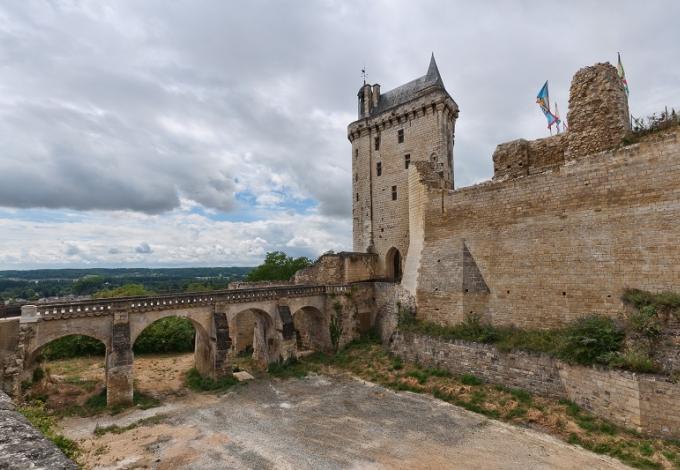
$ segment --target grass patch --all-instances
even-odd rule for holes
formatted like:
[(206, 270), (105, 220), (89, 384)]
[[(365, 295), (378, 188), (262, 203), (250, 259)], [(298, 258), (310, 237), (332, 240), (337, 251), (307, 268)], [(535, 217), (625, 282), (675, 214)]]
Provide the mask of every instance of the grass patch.
[(463, 374), (460, 379), (462, 384), (471, 386), (475, 386), (483, 384), (482, 380), (475, 376), (471, 374)]
[(192, 368), (187, 373), (185, 377), (185, 383), (187, 387), (194, 391), (221, 391), (226, 390), (235, 385), (238, 384), (238, 380), (230, 376), (217, 379), (213, 379), (209, 377), (203, 377), (196, 368)]
[(45, 406), (44, 402), (39, 401), (35, 401), (18, 408), (19, 412), (26, 417), (29, 422), (36, 428), (42, 432), (44, 436), (55, 444), (68, 458), (75, 459), (79, 455), (80, 451), (75, 441), (69, 439), (58, 433), (55, 429), (55, 417), (49, 414)]

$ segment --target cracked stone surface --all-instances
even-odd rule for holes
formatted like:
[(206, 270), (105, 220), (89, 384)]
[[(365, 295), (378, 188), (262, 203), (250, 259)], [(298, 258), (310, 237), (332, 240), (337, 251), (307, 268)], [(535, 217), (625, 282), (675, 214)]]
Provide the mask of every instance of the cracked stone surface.
[(56, 470), (61, 469), (77, 469), (76, 465), (63, 454), (52, 442), (47, 439), (19, 413), (15, 411), (12, 403), (5, 393), (0, 392), (0, 469), (15, 469), (19, 470), (36, 469)]

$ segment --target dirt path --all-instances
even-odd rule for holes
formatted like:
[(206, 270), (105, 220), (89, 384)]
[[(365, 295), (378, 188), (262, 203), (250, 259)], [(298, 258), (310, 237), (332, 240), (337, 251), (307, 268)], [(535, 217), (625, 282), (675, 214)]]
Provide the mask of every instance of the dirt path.
[(427, 396), (405, 392), (396, 393), (375, 385), (344, 376), (310, 376), (304, 379), (279, 380), (260, 379), (241, 386), (222, 396), (195, 394), (170, 399), (164, 407), (129, 413), (99, 421), (100, 425), (126, 426), (154, 414), (163, 416), (160, 422), (136, 427), (120, 434), (108, 433), (98, 437), (91, 435), (95, 421), (85, 418), (62, 422), (65, 435), (78, 439), (84, 451), (83, 462), (86, 468), (117, 469), (139, 468), (156, 469), (347, 469), (422, 469), (445, 468), (472, 469), (617, 469), (626, 467), (616, 461), (564, 443), (548, 435), (490, 420)]

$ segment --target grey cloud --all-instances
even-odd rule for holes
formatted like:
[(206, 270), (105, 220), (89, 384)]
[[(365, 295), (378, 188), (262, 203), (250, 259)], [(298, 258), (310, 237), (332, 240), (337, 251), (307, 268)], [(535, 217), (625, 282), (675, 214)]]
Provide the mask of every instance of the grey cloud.
[(64, 254), (68, 256), (75, 256), (80, 254), (81, 250), (76, 245), (72, 244), (67, 244), (65, 251), (64, 249)]
[(135, 248), (135, 252), (139, 254), (151, 254), (153, 251), (149, 244), (143, 241), (140, 245)]
[(366, 65), (371, 82), (381, 82), (384, 91), (423, 74), (431, 51), (435, 52), (445, 84), (462, 109), (455, 138), (456, 186), (464, 186), (491, 176), (491, 155), (497, 143), (516, 138), (545, 136), (546, 130), (533, 98), (544, 79), (550, 79), (552, 93), (566, 115), (569, 80), (578, 67), (605, 60), (614, 60), (617, 49), (623, 52), (632, 89), (631, 108), (636, 116), (657, 110), (671, 94), (680, 76), (680, 66), (665, 59), (678, 56), (677, 29), (672, 19), (680, 16), (678, 2), (572, 2), (538, 7), (532, 2), (501, 2), (473, 5), (455, 2), (310, 2), (243, 2), (238, 9), (226, 2), (138, 1), (84, 4), (29, 1), (0, 5), (0, 58), (5, 65), (0, 80), (0, 205), (25, 208), (124, 209), (157, 214), (178, 207), (182, 197), (224, 212), (234, 208), (234, 192), (246, 185), (245, 190), (267, 194), (275, 175), (294, 196), (316, 199), (323, 214), (348, 220), (350, 212), (351, 161), (345, 126), (354, 116), (360, 69)]

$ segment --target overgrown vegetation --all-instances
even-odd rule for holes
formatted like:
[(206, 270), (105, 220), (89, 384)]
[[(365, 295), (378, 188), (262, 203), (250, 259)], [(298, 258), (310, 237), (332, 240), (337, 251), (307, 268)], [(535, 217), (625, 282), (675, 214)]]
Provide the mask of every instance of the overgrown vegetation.
[(280, 251), (268, 252), (263, 263), (248, 273), (247, 279), (249, 281), (289, 280), (295, 272), (311, 265), (312, 261), (306, 257), (293, 258)]
[(672, 107), (670, 111), (666, 108), (659, 114), (654, 113), (646, 118), (632, 118), (632, 134), (624, 139), (624, 144), (629, 145), (637, 142), (644, 136), (673, 128), (680, 125), (680, 114), (676, 112)]
[(238, 380), (233, 377), (224, 377), (217, 379), (213, 379), (209, 377), (205, 377), (200, 374), (196, 368), (192, 368), (186, 373), (185, 382), (188, 388), (195, 391), (223, 391), (239, 383)]
[(168, 317), (159, 320), (153, 323), (143, 330), (135, 342), (133, 348), (134, 354), (170, 353), (193, 352), (195, 341), (195, 330), (191, 321), (187, 318), (175, 317)]
[(86, 356), (105, 356), (105, 345), (100, 341), (91, 337), (80, 335), (71, 335), (63, 337), (51, 342), (44, 347), (41, 352), (42, 359), (47, 360), (54, 360)]
[(74, 459), (78, 456), (79, 452), (77, 444), (72, 440), (65, 437), (57, 432), (56, 427), (56, 418), (47, 412), (44, 401), (34, 401), (18, 408), (19, 412), (25, 416), (31, 424), (43, 433), (45, 437), (54, 442), (61, 451), (69, 458)]
[(484, 321), (480, 315), (468, 314), (461, 323), (451, 326), (447, 326), (416, 320), (407, 310), (399, 313), (399, 330), (449, 339), (454, 339), (495, 345), (498, 350), (506, 352), (516, 350), (546, 354), (573, 364), (590, 365), (597, 364), (639, 372), (650, 373), (660, 372), (660, 367), (652, 358), (662, 331), (670, 315), (677, 315), (680, 310), (680, 295), (670, 293), (654, 294), (638, 290), (627, 290), (623, 300), (638, 308), (621, 322), (609, 317), (595, 314), (576, 319), (562, 328), (538, 330), (513, 327), (496, 326)]
[(612, 456), (633, 467), (644, 469), (680, 468), (680, 443), (658, 439), (647, 439), (635, 431), (618, 426), (595, 416), (569, 401), (558, 401), (533, 395), (524, 390), (484, 383), (480, 378), (472, 375), (454, 376), (446, 370), (422, 367), (389, 354), (376, 342), (366, 340), (353, 342), (333, 356), (318, 353), (298, 361), (280, 365), (277, 374), (284, 377), (301, 377), (310, 372), (332, 373), (339, 370), (348, 371), (364, 379), (381, 384), (391, 389), (430, 394), (437, 398), (491, 418), (526, 426), (537, 427), (568, 442), (579, 445), (593, 452)]

